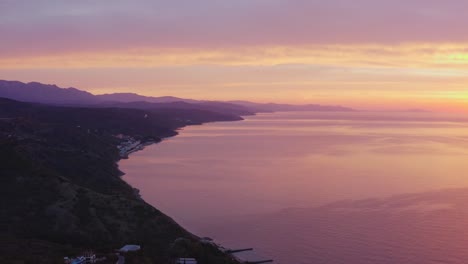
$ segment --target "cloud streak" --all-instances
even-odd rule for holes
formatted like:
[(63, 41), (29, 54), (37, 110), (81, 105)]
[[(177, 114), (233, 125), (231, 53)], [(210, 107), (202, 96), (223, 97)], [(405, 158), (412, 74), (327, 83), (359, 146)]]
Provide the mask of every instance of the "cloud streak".
[(369, 67), (427, 69), (442, 68), (439, 73), (431, 72), (431, 74), (465, 75), (465, 72), (455, 70), (465, 70), (468, 66), (468, 44), (447, 44), (440, 44), (360, 45), (318, 45), (296, 46), (261, 46), (234, 48), (205, 49), (199, 48), (175, 48), (157, 49), (153, 48), (120, 50), (109, 50), (97, 52), (82, 51), (78, 52), (60, 53), (48, 55), (38, 55), (6, 56), (0, 57), (0, 68), (6, 69), (19, 68), (88, 68), (97, 67), (112, 68), (178, 66), (200, 65), (247, 66), (270, 66), (291, 64), (310, 65), (327, 65), (347, 67)]
[(431, 0), (388, 1), (364, 0), (346, 1), (340, 0), (322, 1), (306, 0), (287, 1), (283, 0), (195, 1), (77, 1), (69, 2), (49, 0), (28, 1), (22, 0), (5, 0), (0, 5), (0, 32), (8, 35), (0, 47), (0, 53), (49, 53), (80, 50), (97, 51), (104, 49), (124, 49), (136, 47), (179, 48), (200, 47), (209, 48), (249, 46), (289, 46), (317, 44), (395, 43), (410, 42), (468, 42), (464, 29), (460, 26), (468, 23), (465, 12), (468, 8), (468, 2), (460, 0), (447, 2)]
[(247, 0), (229, 1), (201, 0), (197, 1), (181, 0), (168, 1), (154, 0), (126, 1), (122, 0), (78, 1), (38, 0), (2, 0), (0, 6), (0, 78), (56, 83), (62, 86), (74, 86), (97, 93), (130, 91), (151, 95), (167, 95), (211, 99), (242, 99), (266, 101), (337, 104), (344, 104), (359, 108), (423, 108), (467, 111), (468, 61), (468, 38), (462, 25), (468, 24), (468, 2), (460, 0), (447, 1), (431, 0), (353, 0), (325, 0)]

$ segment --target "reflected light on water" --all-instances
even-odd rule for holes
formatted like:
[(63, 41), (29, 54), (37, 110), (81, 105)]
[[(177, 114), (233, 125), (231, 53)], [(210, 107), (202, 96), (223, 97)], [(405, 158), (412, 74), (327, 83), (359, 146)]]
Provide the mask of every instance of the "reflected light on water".
[(445, 189), (468, 187), (468, 122), (464, 118), (430, 113), (380, 113), (362, 112), (340, 113), (297, 113), (260, 114), (239, 122), (222, 122), (184, 128), (178, 136), (149, 147), (120, 162), (120, 168), (126, 173), (125, 180), (140, 190), (145, 200), (169, 215), (193, 232), (202, 236), (210, 236), (228, 245), (256, 247), (261, 254), (276, 259), (278, 263), (395, 263), (466, 263), (468, 243), (461, 234), (468, 234), (468, 226), (464, 222), (468, 217), (462, 204), (468, 201), (465, 190), (438, 191)]

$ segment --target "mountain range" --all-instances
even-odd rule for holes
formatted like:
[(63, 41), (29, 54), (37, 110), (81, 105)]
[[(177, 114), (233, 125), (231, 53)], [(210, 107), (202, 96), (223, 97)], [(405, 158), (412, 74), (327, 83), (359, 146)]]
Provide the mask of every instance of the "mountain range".
[(330, 106), (314, 104), (300, 105), (265, 103), (257, 103), (246, 101), (215, 101), (197, 100), (181, 98), (171, 96), (153, 97), (145, 96), (134, 93), (119, 93), (96, 95), (74, 88), (61, 88), (55, 85), (45, 84), (35, 82), (25, 83), (17, 81), (12, 81), (0, 80), (0, 97), (7, 98), (19, 101), (48, 104), (65, 105), (98, 106), (147, 109), (170, 108), (195, 109), (221, 111), (241, 115), (250, 115), (259, 112), (294, 111), (353, 111), (353, 109), (341, 106)]

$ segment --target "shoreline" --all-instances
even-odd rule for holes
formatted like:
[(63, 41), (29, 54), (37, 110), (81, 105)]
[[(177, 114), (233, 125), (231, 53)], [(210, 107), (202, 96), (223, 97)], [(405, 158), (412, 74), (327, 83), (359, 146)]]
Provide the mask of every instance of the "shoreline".
[(144, 150), (145, 147), (161, 142), (160, 140), (159, 142), (153, 141), (144, 141), (129, 149), (124, 152), (118, 154), (120, 154), (120, 158), (118, 161), (118, 162), (123, 159), (129, 159), (129, 156), (133, 153), (143, 150)]
[[(238, 264), (223, 252), (209, 245), (202, 245), (198, 238), (155, 207), (143, 201), (138, 192), (120, 177), (123, 172), (119, 170), (118, 164), (124, 157), (171, 136), (177, 135), (177, 131), (188, 124), (188, 118), (193, 120), (190, 125), (213, 121), (242, 121), (241, 117), (215, 112), (169, 109), (153, 115), (144, 115), (147, 111), (136, 109), (66, 107), (22, 102), (4, 99), (2, 107), (8, 110), (10, 119), (1, 121), (2, 156), (8, 166), (3, 166), (2, 171), (5, 175), (3, 200), (11, 206), (4, 208), (5, 223), (3, 244), (9, 244), (0, 258), (19, 262), (40, 260), (45, 263), (63, 262), (63, 256), (80, 255), (86, 248), (105, 253), (128, 244), (144, 245), (147, 250), (135, 257), (143, 261), (134, 263), (171, 263), (175, 257), (196, 256), (202, 263), (221, 263)], [(127, 141), (127, 145), (123, 146), (123, 141)], [(26, 248), (24, 243), (30, 243)]]
[[(212, 238), (200, 236), (193, 233), (177, 222), (178, 221), (172, 220), (193, 236), (199, 242), (203, 244), (211, 245), (219, 251), (227, 256), (232, 260), (240, 264), (247, 263), (251, 263), (246, 260), (241, 259), (240, 257), (236, 256), (231, 252), (228, 252), (232, 249), (227, 248), (213, 240)], [(162, 142), (166, 139), (178, 136), (179, 135), (178, 131), (187, 126), (176, 129), (177, 133), (171, 136), (165, 137), (158, 140), (142, 141), (126, 152), (121, 155), (120, 159), (116, 163), (118, 167), (120, 161), (129, 159), (131, 154), (144, 150), (147, 146), (156, 145)], [(131, 187), (134, 191), (134, 195), (140, 200), (148, 204), (157, 210), (159, 209), (145, 201), (143, 197), (142, 197), (138, 188), (136, 188), (123, 179), (123, 176), (127, 174), (119, 169), (121, 173), (120, 178)], [(162, 212), (163, 214), (172, 219), (172, 217)], [(232, 121), (218, 121), (221, 122), (234, 122)], [(243, 121), (246, 119), (238, 120), (239, 121)], [(215, 123), (213, 122), (206, 122), (209, 123)], [(202, 125), (206, 123), (201, 124), (196, 125)]]

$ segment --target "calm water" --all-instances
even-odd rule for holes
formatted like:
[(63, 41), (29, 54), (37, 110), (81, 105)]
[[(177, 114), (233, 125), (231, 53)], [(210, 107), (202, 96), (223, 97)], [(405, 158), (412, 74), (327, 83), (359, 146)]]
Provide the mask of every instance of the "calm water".
[(456, 117), (426, 113), (298, 113), (261, 114), (239, 122), (224, 122), (188, 127), (180, 131), (180, 135), (136, 153), (120, 163), (120, 169), (127, 173), (123, 178), (133, 186), (140, 189), (144, 199), (173, 218), (195, 234), (211, 237), (227, 246), (236, 247), (255, 247), (256, 253), (243, 255), (249, 258), (274, 258), (276, 263), (348, 263), (468, 263), (468, 121)]

